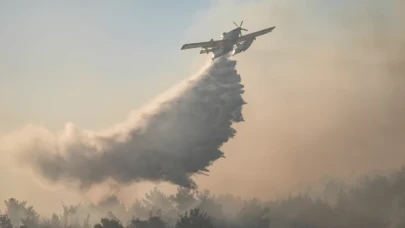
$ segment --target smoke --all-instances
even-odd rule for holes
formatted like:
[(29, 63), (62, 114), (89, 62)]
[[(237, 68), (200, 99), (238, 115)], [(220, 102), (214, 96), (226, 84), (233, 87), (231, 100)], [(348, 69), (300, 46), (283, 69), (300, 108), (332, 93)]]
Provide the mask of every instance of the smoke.
[[(344, 180), (373, 171), (395, 169), (404, 164), (405, 136), (405, 51), (405, 35), (403, 27), (405, 9), (402, 1), (320, 1), (316, 0), (260, 1), (237, 1), (221, 2), (200, 18), (192, 35), (196, 37), (203, 36), (203, 31), (211, 31), (211, 25), (219, 32), (231, 26), (228, 18), (245, 19), (244, 26), (251, 32), (276, 25), (274, 32), (258, 38), (247, 52), (234, 57), (238, 60), (238, 73), (250, 76), (243, 79), (246, 91), (244, 97), (250, 103), (242, 110), (247, 124), (236, 125), (238, 136), (224, 146), (225, 153), (230, 152), (226, 159), (217, 162), (211, 169), (211, 178), (198, 177), (198, 184), (218, 193), (231, 192), (236, 195), (271, 198), (284, 195), (326, 176), (338, 176)], [(239, 186), (254, 186), (251, 188), (243, 188)]]
[(112, 181), (120, 185), (126, 185), (144, 180), (156, 182), (165, 181), (188, 188), (197, 188), (196, 183), (190, 178), (195, 174), (206, 174), (210, 165), (224, 155), (220, 147), (235, 135), (236, 131), (231, 127), (232, 123), (243, 121), (243, 117), (241, 112), (244, 101), (241, 96), (244, 92), (240, 77), (235, 68), (237, 62), (223, 57), (211, 63), (199, 74), (185, 81), (143, 109), (130, 115), (128, 120), (106, 131), (96, 132), (78, 129), (73, 123), (68, 123), (60, 133), (53, 133), (43, 127), (31, 125), (14, 135), (13, 148), (19, 150), (18, 161), (31, 168), (42, 177), (53, 183), (77, 184), (84, 191), (96, 184)]
[[(273, 198), (278, 195), (287, 194), (297, 186), (306, 185), (324, 176), (338, 176), (345, 180), (352, 173), (358, 175), (372, 171), (396, 168), (405, 163), (405, 107), (404, 103), (405, 97), (405, 35), (403, 27), (405, 11), (403, 0), (374, 1), (363, 0), (353, 1), (313, 0), (235, 1), (217, 1), (210, 9), (197, 15), (189, 33), (179, 44), (209, 37), (217, 38), (222, 32), (233, 28), (232, 21), (239, 22), (244, 19), (244, 26), (252, 32), (271, 26), (277, 26), (275, 31), (256, 40), (248, 51), (234, 57), (238, 62), (238, 72), (242, 75), (249, 75), (243, 81), (246, 91), (244, 98), (250, 102), (245, 106), (242, 113), (247, 123), (235, 125), (238, 135), (222, 147), (228, 159), (220, 159), (211, 167), (209, 178), (202, 175), (192, 179), (197, 182), (200, 188), (206, 188), (216, 193), (230, 193), (247, 197)], [(3, 188), (7, 195), (20, 193), (21, 197), (41, 207), (49, 207), (51, 200), (40, 201), (46, 193), (47, 200), (53, 193), (55, 209), (61, 200), (67, 201), (68, 192), (60, 191), (52, 193), (41, 188), (35, 192), (20, 190), (25, 188), (36, 189), (27, 176), (8, 175), (17, 168), (11, 167), (2, 174), (9, 184)], [(121, 125), (130, 126), (142, 123), (136, 115)], [(36, 134), (41, 127), (33, 127), (34, 132), (24, 131), (28, 135)], [(36, 121), (34, 117), (26, 116), (19, 121)], [(97, 119), (106, 119), (111, 113), (101, 113)], [(45, 133), (51, 135), (51, 143), (55, 142), (55, 133)], [(151, 109), (155, 110), (160, 102), (153, 102)], [(21, 135), (18, 140), (33, 138)], [(197, 60), (200, 56), (188, 53)], [(168, 94), (164, 94), (161, 99), (167, 99)], [(177, 87), (173, 94), (180, 94)], [(1, 124), (11, 123), (8, 119)], [(0, 163), (8, 161), (0, 158)], [(111, 94), (113, 100), (117, 94)], [(51, 118), (51, 114), (42, 117)], [(187, 81), (182, 88), (187, 88)], [(128, 199), (133, 197), (128, 192)], [(71, 201), (78, 201), (72, 196)], [(14, 147), (21, 144), (13, 143)]]

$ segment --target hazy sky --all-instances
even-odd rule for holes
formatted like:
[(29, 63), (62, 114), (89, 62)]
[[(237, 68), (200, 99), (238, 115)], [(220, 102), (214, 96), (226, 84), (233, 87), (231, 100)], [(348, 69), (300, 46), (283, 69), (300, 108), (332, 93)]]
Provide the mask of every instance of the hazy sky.
[[(68, 120), (81, 127), (91, 129), (107, 128), (116, 123), (124, 120), (131, 110), (138, 108), (172, 85), (189, 76), (191, 59), (196, 53), (179, 51), (184, 37), (198, 13), (211, 7), (211, 1), (159, 1), (141, 0), (133, 1), (0, 1), (0, 136), (20, 128), (27, 123), (41, 124), (54, 131), (59, 131)], [(14, 197), (31, 200), (37, 195), (47, 194), (52, 210), (60, 206), (62, 199), (66, 202), (78, 200), (77, 194), (68, 194), (62, 190), (53, 191), (40, 186), (31, 180), (31, 176), (21, 173), (9, 163), (2, 159), (0, 166), (2, 179), (8, 183), (8, 188), (1, 188), (0, 198)], [(44, 204), (40, 210), (49, 207)]]
[[(172, 1), (158, 0), (114, 1), (37, 1), (33, 2), (5, 0), (0, 2), (0, 109), (0, 134), (26, 123), (44, 124), (51, 129), (59, 129), (65, 121), (71, 121), (83, 127), (92, 129), (108, 126), (125, 116), (129, 110), (137, 107), (174, 83), (187, 76), (191, 59), (198, 55), (198, 51), (179, 51), (181, 45), (185, 42), (203, 41), (212, 38), (218, 38), (222, 32), (233, 28), (232, 20), (239, 22), (245, 18), (245, 26), (261, 29), (250, 22), (248, 17), (243, 17), (244, 11), (239, 17), (229, 12), (223, 15), (219, 22), (205, 17), (203, 27), (197, 28), (195, 24), (200, 15), (218, 4), (243, 4), (247, 2), (267, 2), (265, 1), (218, 1), (200, 0), (192, 1), (184, 0)], [(311, 9), (313, 19), (318, 22), (311, 28), (306, 28), (323, 37), (317, 26), (328, 26), (327, 16), (343, 8), (348, 1), (320, 0), (312, 0), (301, 5)], [(196, 34), (204, 36), (190, 36), (189, 29), (199, 30)], [(264, 21), (262, 25), (270, 26), (275, 24)], [(101, 117), (93, 113), (103, 113)], [(382, 1), (373, 1), (380, 5)], [(286, 0), (285, 7), (289, 4)]]
[[(108, 125), (124, 117), (130, 109), (135, 108), (169, 86), (173, 82), (186, 77), (187, 68), (182, 66), (186, 61), (187, 53), (180, 51), (182, 37), (192, 24), (194, 16), (199, 12), (210, 7), (210, 1), (138, 1), (37, 1), (33, 2), (21, 1), (0, 1), (0, 105), (2, 112), (0, 116), (0, 132), (7, 131), (27, 122), (44, 124), (53, 129), (58, 128), (66, 121), (72, 121), (86, 128), (96, 128)], [(95, 117), (93, 112), (104, 113), (102, 117)]]
[[(404, 37), (396, 35), (402, 31), (394, 26), (403, 8), (392, 6), (400, 0), (379, 1), (375, 0), (342, 1), (330, 0), (195, 0), (73, 1), (22, 1), (2, 0), (0, 4), (0, 137), (29, 123), (44, 126), (58, 132), (68, 120), (85, 129), (99, 130), (123, 121), (130, 111), (136, 109), (173, 85), (195, 73), (209, 56), (199, 55), (199, 50), (180, 51), (181, 44), (219, 38), (221, 33), (234, 28), (232, 21), (239, 23), (244, 20), (244, 26), (250, 32), (272, 26), (278, 26), (271, 34), (258, 38), (248, 52), (236, 57), (246, 92), (245, 123), (239, 124), (237, 137), (224, 147), (227, 158), (215, 163), (210, 177), (201, 177), (198, 183), (217, 192), (230, 192), (246, 196), (279, 194), (295, 185), (318, 178), (322, 175), (396, 167), (405, 162), (404, 156), (397, 152), (405, 147), (402, 140), (405, 134), (403, 109), (399, 109), (405, 90), (391, 63), (404, 58), (397, 56), (397, 41)], [(8, 188), (0, 188), (0, 199), (13, 196), (28, 200), (41, 209), (51, 211), (63, 201), (80, 200), (78, 195), (62, 189), (50, 190), (31, 180), (31, 176), (22, 173), (6, 160), (0, 162), (0, 177), (8, 182)], [(41, 205), (37, 195), (45, 193), (49, 203)], [(239, 186), (254, 186), (249, 191)]]

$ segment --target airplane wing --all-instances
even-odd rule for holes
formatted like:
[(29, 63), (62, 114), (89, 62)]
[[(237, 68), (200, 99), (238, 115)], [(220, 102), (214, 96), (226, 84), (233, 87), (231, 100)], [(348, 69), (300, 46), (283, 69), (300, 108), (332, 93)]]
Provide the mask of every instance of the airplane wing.
[(224, 44), (224, 40), (213, 40), (206, 42), (192, 43), (184, 44), (181, 48), (181, 50), (195, 48), (210, 48), (219, 47), (223, 45)]
[(274, 25), (273, 27), (272, 27), (265, 29), (255, 32), (241, 36), (238, 38), (238, 42), (245, 41), (252, 38), (266, 34), (272, 31), (275, 27)]

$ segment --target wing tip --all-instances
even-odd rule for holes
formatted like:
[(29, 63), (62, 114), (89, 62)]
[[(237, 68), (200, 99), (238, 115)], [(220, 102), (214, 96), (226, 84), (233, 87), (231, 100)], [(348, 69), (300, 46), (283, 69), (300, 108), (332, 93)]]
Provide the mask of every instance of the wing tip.
[(181, 50), (189, 49), (190, 48), (190, 44), (184, 44), (181, 48)]

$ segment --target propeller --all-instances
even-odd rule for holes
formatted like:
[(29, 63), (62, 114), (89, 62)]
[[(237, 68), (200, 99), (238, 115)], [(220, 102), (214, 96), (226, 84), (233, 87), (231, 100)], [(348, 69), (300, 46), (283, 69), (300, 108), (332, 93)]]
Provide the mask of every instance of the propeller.
[(242, 20), (239, 26), (233, 21), (234, 25), (238, 28), (239, 28), (240, 36), (242, 36), (242, 34), (241, 30), (245, 31), (249, 31), (246, 29), (241, 27), (243, 23), (243, 20)]

